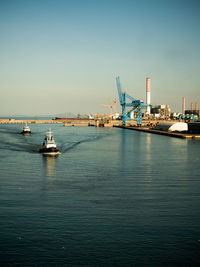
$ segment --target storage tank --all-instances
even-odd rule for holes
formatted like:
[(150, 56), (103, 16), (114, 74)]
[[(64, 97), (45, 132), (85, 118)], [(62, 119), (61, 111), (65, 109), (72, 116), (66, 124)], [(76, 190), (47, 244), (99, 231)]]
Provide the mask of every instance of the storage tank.
[(157, 130), (169, 131), (173, 132), (171, 131), (183, 132), (188, 131), (188, 125), (187, 123), (179, 122), (173, 123), (175, 122), (165, 122), (167, 123), (162, 123), (158, 124), (155, 128)]

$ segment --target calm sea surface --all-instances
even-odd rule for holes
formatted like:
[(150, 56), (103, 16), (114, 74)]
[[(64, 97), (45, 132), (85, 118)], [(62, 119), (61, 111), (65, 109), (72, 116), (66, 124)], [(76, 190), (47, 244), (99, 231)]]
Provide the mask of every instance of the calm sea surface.
[[(185, 140), (115, 128), (109, 129), (98, 129), (94, 127), (65, 127), (61, 124), (31, 124), (32, 136), (24, 136), (20, 134), (23, 125), (0, 125), (0, 266), (177, 266), (200, 266), (200, 140)], [(58, 147), (62, 153), (57, 157), (45, 157), (38, 152), (46, 132), (51, 127)]]

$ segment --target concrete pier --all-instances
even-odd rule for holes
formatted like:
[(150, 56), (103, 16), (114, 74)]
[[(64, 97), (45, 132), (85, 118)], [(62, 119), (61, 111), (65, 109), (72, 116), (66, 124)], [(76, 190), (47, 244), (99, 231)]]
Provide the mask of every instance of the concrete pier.
[(156, 134), (169, 136), (172, 137), (187, 139), (200, 139), (200, 134), (181, 133), (175, 132), (171, 132), (159, 130), (152, 129), (148, 127), (142, 127), (126, 126), (115, 126), (117, 127), (125, 129), (140, 131), (150, 133)]

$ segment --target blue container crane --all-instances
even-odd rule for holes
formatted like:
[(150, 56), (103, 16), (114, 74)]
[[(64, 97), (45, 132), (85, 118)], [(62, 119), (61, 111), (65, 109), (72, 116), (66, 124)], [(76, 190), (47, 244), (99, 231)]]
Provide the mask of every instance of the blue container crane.
[[(117, 77), (116, 80), (118, 93), (119, 95), (120, 104), (122, 107), (122, 122), (123, 126), (127, 126), (126, 125), (127, 120), (130, 120), (130, 118), (128, 118), (128, 114), (129, 114), (133, 111), (137, 111), (137, 118), (132, 120), (136, 120), (137, 121), (137, 125), (140, 126), (142, 125), (142, 109), (143, 107), (147, 107), (149, 105), (145, 105), (143, 100), (137, 100), (124, 92), (124, 94), (122, 91), (119, 77)], [(127, 111), (127, 107), (131, 107), (131, 109), (128, 113)], [(132, 102), (127, 102), (129, 100)]]

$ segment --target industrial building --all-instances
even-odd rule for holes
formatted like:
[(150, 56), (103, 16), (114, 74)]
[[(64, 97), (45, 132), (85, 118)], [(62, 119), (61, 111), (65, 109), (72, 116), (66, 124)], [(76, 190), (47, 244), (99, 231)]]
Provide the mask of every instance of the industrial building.
[(186, 100), (185, 102), (185, 97), (183, 97), (182, 100), (182, 113), (179, 118), (180, 120), (188, 122), (193, 121), (191, 122), (198, 121), (200, 117), (200, 110), (198, 108), (198, 104), (196, 101), (195, 106), (195, 110), (194, 107), (193, 102), (191, 102), (191, 109), (187, 109), (187, 110), (185, 109), (186, 103), (185, 105)]
[(194, 110), (193, 102), (191, 102), (191, 108), (186, 110), (185, 105), (186, 107), (185, 101), (186, 103), (185, 98), (184, 96), (182, 99), (182, 114), (184, 115), (188, 114), (191, 115), (197, 115), (199, 118), (200, 114), (200, 109), (198, 109), (198, 105), (197, 101), (195, 104), (195, 108)]
[(151, 106), (151, 113), (155, 118), (166, 119), (170, 118), (171, 112), (171, 108), (170, 110), (169, 105), (163, 104), (161, 105), (159, 105)]
[(193, 115), (191, 114), (196, 115), (199, 117), (200, 115), (200, 110), (185, 110), (185, 115), (190, 114), (188, 115)]

